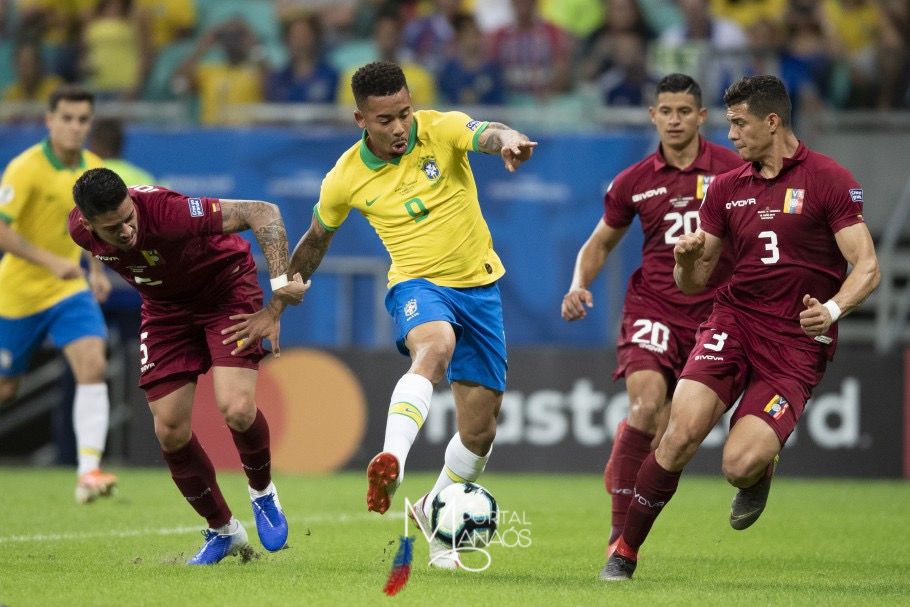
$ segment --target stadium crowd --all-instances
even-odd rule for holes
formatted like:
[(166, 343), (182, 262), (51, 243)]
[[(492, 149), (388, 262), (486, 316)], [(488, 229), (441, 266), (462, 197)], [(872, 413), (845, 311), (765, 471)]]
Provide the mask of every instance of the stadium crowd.
[(910, 2), (899, 0), (448, 0), (0, 0), (0, 95), (4, 101), (44, 103), (52, 90), (63, 81), (84, 83), (104, 100), (186, 101), (203, 124), (244, 122), (244, 114), (225, 110), (228, 106), (263, 103), (352, 104), (349, 81), (355, 67), (379, 58), (402, 65), (415, 100), (419, 105), (531, 105), (544, 101), (570, 104), (581, 96), (609, 106), (646, 106), (661, 75), (676, 71), (692, 74), (702, 83), (707, 106), (718, 106), (725, 87), (744, 74), (778, 74), (790, 90), (795, 109), (826, 106), (839, 109), (910, 108)]

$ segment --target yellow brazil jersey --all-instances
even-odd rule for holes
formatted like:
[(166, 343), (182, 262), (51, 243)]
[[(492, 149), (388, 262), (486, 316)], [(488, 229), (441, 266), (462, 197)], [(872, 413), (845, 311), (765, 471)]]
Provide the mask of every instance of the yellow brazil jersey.
[[(0, 219), (8, 223), (12, 229), (34, 245), (78, 263), (81, 250), (70, 238), (67, 226), (68, 214), (73, 207), (72, 188), (76, 180), (85, 170), (103, 166), (102, 160), (91, 152), (83, 151), (80, 166), (74, 169), (66, 168), (46, 141), (31, 147), (12, 160), (4, 172), (0, 184)], [(43, 311), (69, 296), (88, 287), (84, 278), (60, 280), (44, 267), (7, 253), (0, 261), (0, 317), (19, 318)]]
[(481, 212), (475, 183), (467, 156), (467, 151), (476, 151), (478, 138), (489, 123), (471, 120), (465, 113), (456, 112), (416, 111), (407, 149), (402, 156), (386, 162), (375, 156), (366, 145), (366, 136), (342, 155), (323, 181), (319, 200), (314, 209), (317, 220), (329, 231), (335, 231), (343, 222), (352, 208), (360, 211), (372, 225), (390, 254), (389, 287), (404, 280), (424, 278), (442, 287), (474, 287), (492, 283), (504, 274), (503, 265), (493, 249), (491, 235)]

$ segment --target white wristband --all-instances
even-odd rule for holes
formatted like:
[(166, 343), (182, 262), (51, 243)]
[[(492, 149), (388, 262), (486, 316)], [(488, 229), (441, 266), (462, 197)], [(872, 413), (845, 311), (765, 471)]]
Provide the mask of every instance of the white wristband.
[(289, 281), (285, 273), (276, 277), (270, 279), (271, 288), (273, 292), (282, 288), (288, 285)]
[(830, 299), (822, 305), (829, 311), (832, 319), (832, 323), (838, 321), (838, 320), (842, 313), (841, 309), (838, 305), (833, 299)]

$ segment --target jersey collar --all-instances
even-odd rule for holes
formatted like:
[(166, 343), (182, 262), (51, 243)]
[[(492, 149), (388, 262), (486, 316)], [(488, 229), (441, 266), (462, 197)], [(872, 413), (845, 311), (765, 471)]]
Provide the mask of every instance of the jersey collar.
[[(50, 143), (49, 138), (46, 138), (42, 144), (43, 151), (46, 157), (54, 169), (59, 170), (70, 170), (55, 153)], [(75, 168), (84, 169), (86, 166), (84, 153), (80, 150), (79, 165)]]
[(371, 170), (376, 171), (382, 168), (387, 164), (398, 165), (402, 157), (410, 153), (416, 145), (417, 139), (417, 120), (415, 116), (413, 120), (408, 139), (408, 145), (403, 155), (394, 158), (387, 162), (374, 154), (369, 148), (367, 144), (367, 133), (366, 129), (363, 130), (360, 148), (360, 157), (364, 164)]
[[(801, 140), (792, 157), (784, 157), (782, 160), (782, 166), (780, 171), (774, 179), (798, 165), (804, 161), (808, 155), (809, 150)], [(749, 163), (752, 176), (763, 179), (767, 179), (760, 174), (761, 167), (756, 161)]]
[(665, 168), (669, 167), (681, 172), (685, 173), (697, 170), (709, 171), (711, 166), (711, 151), (705, 139), (699, 134), (699, 149), (695, 161), (684, 170), (680, 170), (670, 166), (666, 161), (662, 151), (662, 144), (658, 144), (658, 148), (654, 155), (654, 170), (659, 171)]

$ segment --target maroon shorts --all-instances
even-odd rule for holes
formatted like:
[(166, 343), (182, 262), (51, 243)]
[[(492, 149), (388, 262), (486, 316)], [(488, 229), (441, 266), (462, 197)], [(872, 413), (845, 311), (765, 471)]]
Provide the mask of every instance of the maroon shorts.
[(617, 349), (617, 367), (613, 375), (614, 380), (641, 370), (653, 370), (664, 374), (668, 387), (668, 395), (672, 393), (679, 375), (684, 367), (689, 353), (695, 342), (695, 330), (668, 322), (663, 318), (653, 314), (624, 313)]
[(731, 419), (731, 427), (744, 415), (754, 415), (768, 424), (774, 431), (783, 445), (795, 427), (814, 388), (821, 381), (827, 361), (824, 354), (794, 347), (764, 338), (751, 331), (742, 331), (728, 312), (715, 312), (699, 329), (696, 343), (680, 377), (701, 383), (711, 388), (729, 410), (741, 395), (741, 399)]
[(262, 308), (263, 296), (254, 276), (241, 280), (230, 289), (225, 291), (224, 299), (207, 301), (200, 305), (180, 305), (157, 302), (143, 304), (140, 331), (140, 374), (139, 387), (146, 391), (148, 401), (154, 401), (195, 380), (198, 375), (206, 373), (211, 366), (238, 367), (256, 369), (260, 360), (267, 354), (261, 343), (248, 347), (235, 357), (231, 355), (236, 343), (222, 344), (221, 330), (239, 322), (228, 318), (233, 315), (254, 312)]

